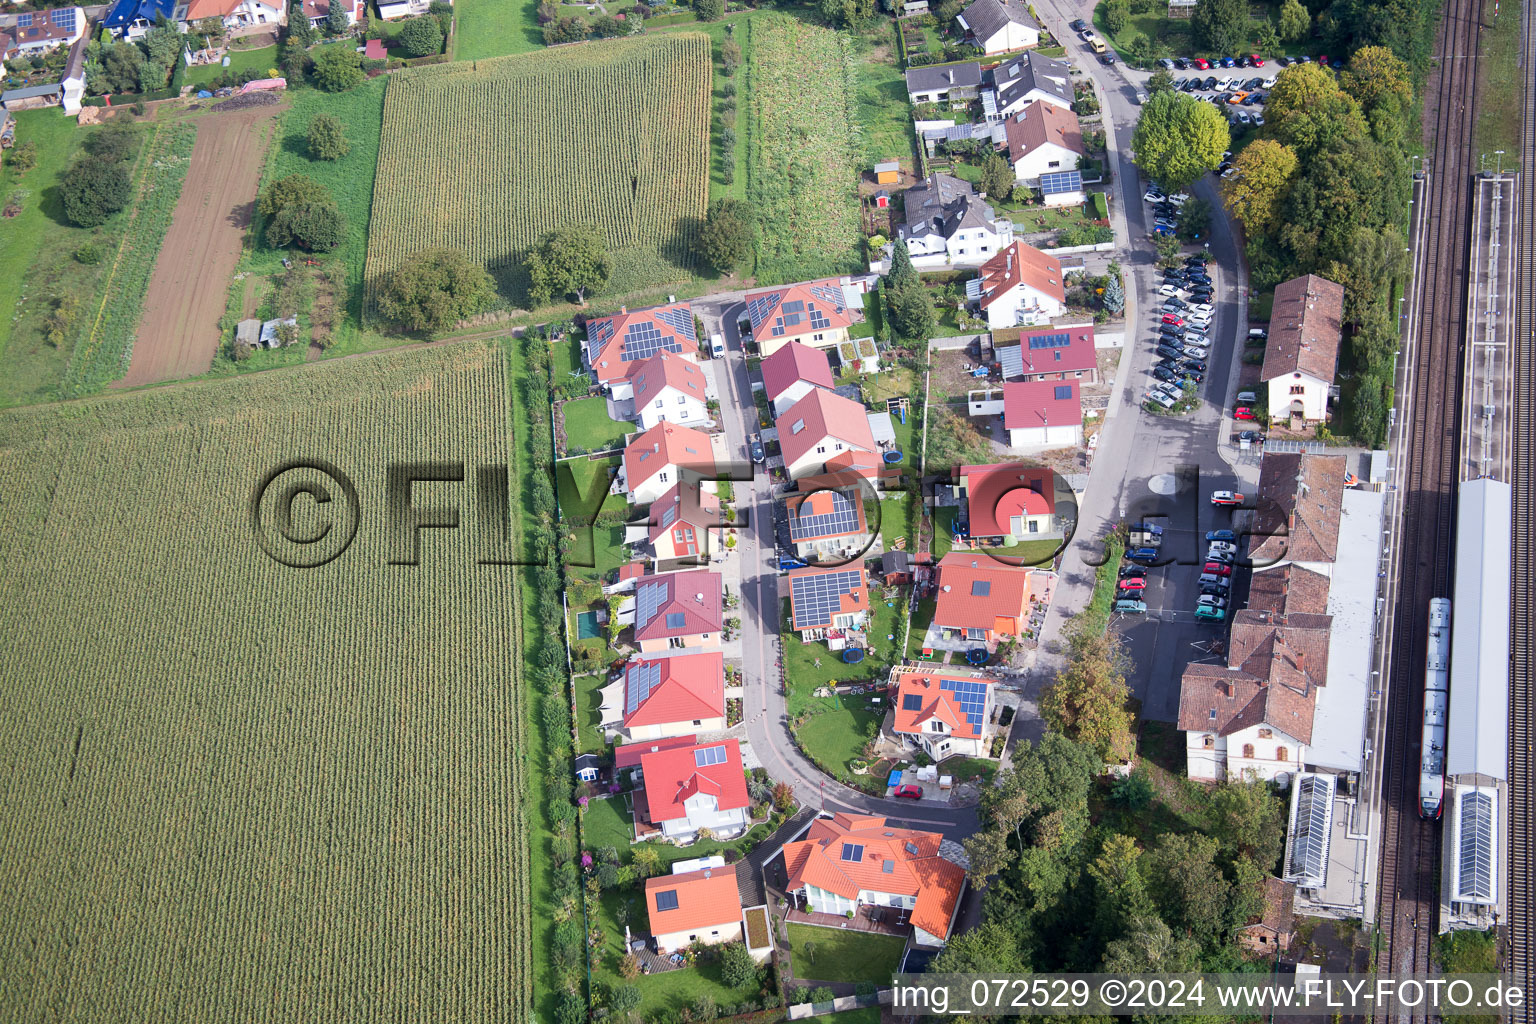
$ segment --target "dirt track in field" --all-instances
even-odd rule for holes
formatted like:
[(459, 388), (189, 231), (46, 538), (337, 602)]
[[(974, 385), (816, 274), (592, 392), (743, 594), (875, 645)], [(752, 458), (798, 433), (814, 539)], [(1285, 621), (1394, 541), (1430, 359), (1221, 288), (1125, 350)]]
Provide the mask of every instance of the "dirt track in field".
[(250, 224), (267, 145), (274, 136), (278, 108), (266, 107), (223, 114), (213, 113), (201, 119), (186, 180), (150, 281), (128, 371), (119, 385), (135, 386), (202, 374), (209, 370), (221, 340), (219, 321), (225, 311), (228, 285), (238, 263), (245, 232)]

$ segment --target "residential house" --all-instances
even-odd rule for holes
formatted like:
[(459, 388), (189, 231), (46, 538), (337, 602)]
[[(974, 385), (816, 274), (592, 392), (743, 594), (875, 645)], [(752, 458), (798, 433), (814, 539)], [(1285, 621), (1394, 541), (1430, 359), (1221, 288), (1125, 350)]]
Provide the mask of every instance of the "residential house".
[(716, 651), (636, 658), (625, 664), (615, 698), (622, 698), (620, 722), (627, 743), (642, 743), (654, 740), (720, 731), (726, 728), (723, 654)]
[(15, 24), (7, 32), (11, 40), (10, 46), (4, 48), (5, 59), (37, 56), (63, 46), (72, 46), (85, 35), (88, 25), (84, 11), (79, 6), (67, 6), (32, 12), (23, 12), (15, 15)]
[(1261, 378), (1267, 388), (1269, 417), (1272, 422), (1290, 422), (1294, 427), (1326, 421), (1329, 395), (1336, 374), (1342, 337), (1344, 286), (1311, 274), (1280, 283), (1275, 289)]
[(1186, 736), (1187, 771), (1190, 778), (1209, 781), (1254, 777), (1269, 780), (1284, 772), (1294, 776), (1306, 764), (1306, 745), (1311, 742), (1318, 689), (1326, 685), (1331, 616), (1310, 614), (1278, 615), (1244, 608), (1232, 617), (1227, 663), (1190, 663), (1182, 676), (1178, 725)]
[(905, 73), (910, 104), (969, 102), (977, 98), (982, 80), (982, 70), (978, 61), (960, 64), (912, 68)]
[(643, 788), (635, 793), (634, 812), (638, 839), (656, 835), (675, 841), (689, 841), (705, 828), (718, 838), (730, 838), (740, 834), (750, 824), (750, 802), (738, 740), (729, 740), (668, 749), (642, 755)]
[(949, 263), (979, 265), (1013, 241), (1013, 222), (1006, 218), (999, 218), (970, 182), (936, 171), (919, 186), (909, 189), (905, 194), (906, 223), (898, 226), (898, 233), (913, 257), (944, 256)]
[(1021, 450), (1037, 450), (1081, 444), (1083, 432), (1083, 416), (1079, 385), (1075, 379), (1067, 382), (1052, 381), (1008, 382), (1003, 384), (1003, 422), (1008, 434), (1010, 447)]
[(871, 540), (860, 489), (854, 485), (840, 489), (827, 489), (791, 494), (784, 500), (790, 544), (797, 558), (807, 562), (847, 559), (857, 556), (867, 549)]
[[(331, 10), (332, 0), (303, 0), (303, 14), (313, 28), (323, 30), (328, 21)], [(337, 0), (347, 11), (347, 26), (355, 26), (361, 17), (364, 9), (363, 0)]]
[(1005, 62), (994, 70), (993, 77), (997, 98), (996, 106), (998, 114), (1003, 117), (1016, 113), (1028, 104), (1039, 101), (1071, 109), (1075, 100), (1069, 67), (1065, 62), (1031, 52)]
[(749, 292), (745, 296), (750, 331), (762, 357), (766, 358), (791, 341), (799, 341), (811, 347), (825, 349), (848, 339), (853, 319), (850, 304), (839, 279), (830, 278)]
[(82, 35), (71, 47), (60, 83), (62, 91), (62, 108), (68, 114), (78, 113), (82, 107), (85, 94), (85, 73), (88, 45), (90, 40), (88, 35)]
[(1328, 576), (1295, 564), (1286, 564), (1280, 567), (1253, 573), (1250, 580), (1246, 606), (1248, 610), (1285, 616), (1297, 614), (1326, 614), (1331, 580)]
[[(429, 13), (430, 5), (430, 0), (379, 0), (378, 7), (380, 17), (384, 20), (389, 21), (419, 16)], [(451, 4), (454, 0), (444, 0)]]
[(286, 4), (281, 0), (190, 0), (187, 7), (185, 17), (190, 25), (211, 18), (219, 19), (227, 31), (262, 25), (280, 26), (287, 23)]
[(709, 422), (705, 373), (693, 361), (667, 351), (660, 351), (638, 364), (631, 373), (635, 419), (643, 431), (661, 422), (681, 423), (692, 426), (703, 426)]
[(913, 943), (924, 947), (943, 946), (950, 934), (965, 883), (965, 870), (942, 855), (942, 834), (893, 827), (882, 816), (841, 813), (815, 819), (803, 839), (784, 844), (783, 851), (788, 890), (807, 911), (844, 916), (865, 907), (894, 908), (913, 924)]
[(938, 562), (938, 588), (933, 624), (941, 632), (952, 633), (966, 640), (986, 644), (990, 649), (1000, 641), (1020, 636), (1028, 627), (1031, 605), (1044, 599), (1045, 587), (1036, 583), (1037, 570), (1005, 564), (980, 553), (952, 552)]
[(891, 690), (894, 703), (892, 730), (909, 749), (920, 750), (936, 762), (952, 756), (989, 757), (992, 739), (996, 731), (992, 721), (996, 707), (991, 680), (976, 673), (925, 666), (911, 669), (892, 669)]
[(762, 360), (760, 366), (766, 396), (775, 416), (781, 416), (793, 405), (815, 388), (833, 389), (834, 381), (829, 360), (825, 352), (795, 340), (780, 347), (771, 355)]
[(1016, 462), (989, 465), (967, 465), (960, 468), (955, 493), (963, 502), (956, 521), (958, 531), (975, 543), (1004, 545), (1062, 536), (1063, 532), (1056, 518), (1056, 477), (1049, 468), (1027, 467)]
[(725, 524), (719, 497), (697, 481), (679, 481), (650, 505), (647, 537), (656, 561), (685, 560), (704, 562), (720, 552), (723, 542), (721, 534)]
[(1331, 578), (1337, 553), (1347, 467), (1344, 455), (1332, 455), (1270, 452), (1262, 458), (1258, 488), (1253, 498), (1256, 506), (1248, 537), (1249, 559), (1259, 572), (1292, 564)]
[(637, 784), (643, 781), (643, 759), (646, 755), (662, 751), (693, 747), (698, 742), (695, 734), (658, 740), (617, 744), (614, 748), (614, 769), (616, 778), (622, 772), (630, 772), (632, 781)]
[(720, 574), (704, 569), (642, 578), (635, 586), (634, 634), (636, 645), (642, 653), (699, 648), (719, 648), (721, 641), (723, 602), (723, 582)]
[(994, 329), (1045, 323), (1063, 314), (1066, 310), (1064, 280), (1060, 262), (1054, 257), (1016, 240), (1004, 248), (982, 265), (979, 278), (967, 284), (967, 295)]
[(1084, 146), (1077, 115), (1070, 109), (1041, 99), (1024, 105), (1018, 112), (1009, 115), (1005, 122), (1008, 158), (1017, 179), (1027, 185), (1038, 186), (1043, 175), (1077, 170), (1084, 155)]
[[(623, 486), (629, 502), (638, 505), (651, 503), (685, 477), (685, 473), (694, 474), (693, 479), (715, 477), (716, 468), (710, 437), (702, 432), (681, 424), (659, 423), (635, 438), (625, 449), (622, 466)], [(706, 478), (704, 485), (707, 490), (715, 490), (714, 480)]]
[(691, 307), (686, 301), (630, 311), (623, 306), (617, 314), (590, 319), (587, 324), (584, 358), (595, 381), (617, 401), (633, 398), (631, 375), (640, 363), (662, 350), (692, 360), (698, 352), (699, 340)]
[(1084, 384), (1095, 384), (1099, 380), (1094, 329), (1091, 324), (1078, 324), (1030, 330), (1017, 328), (997, 329), (992, 334), (993, 346), (1004, 381), (1057, 381), (1076, 380)]
[(1026, 0), (974, 0), (956, 18), (967, 38), (981, 48), (988, 57), (1038, 45), (1040, 32)]
[(695, 943), (709, 945), (731, 942), (743, 939), (742, 909), (734, 869), (730, 867), (709, 867), (684, 873), (653, 877), (646, 880), (645, 897), (650, 932), (660, 953), (666, 954), (682, 950)]
[(185, 21), (176, 17), (179, 0), (117, 0), (101, 23), (116, 37), (134, 41), (144, 36), (154, 25), (160, 16), (173, 21)]
[(829, 461), (840, 453), (853, 451), (878, 454), (865, 407), (832, 391), (817, 388), (807, 394), (776, 420), (778, 438), (788, 476), (793, 479), (826, 471)]
[(830, 650), (843, 650), (856, 634), (867, 629), (870, 609), (868, 589), (862, 565), (856, 564), (827, 569), (807, 568), (791, 571), (788, 576), (792, 625), (804, 643), (826, 640)]
[(1294, 907), (1295, 884), (1267, 875), (1263, 880), (1263, 902), (1258, 918), (1239, 928), (1236, 935), (1237, 941), (1248, 951), (1268, 958), (1287, 951), (1296, 935)]
[(1042, 195), (1042, 202), (1045, 207), (1081, 206), (1087, 198), (1081, 170), (1049, 172), (1041, 176), (1039, 187)]

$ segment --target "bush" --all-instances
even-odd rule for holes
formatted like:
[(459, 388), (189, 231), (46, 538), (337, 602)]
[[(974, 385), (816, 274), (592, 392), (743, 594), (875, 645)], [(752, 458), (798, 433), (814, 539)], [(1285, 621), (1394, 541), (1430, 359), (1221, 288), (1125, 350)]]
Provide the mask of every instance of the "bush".
[(338, 246), (345, 233), (345, 221), (329, 190), (306, 176), (294, 174), (269, 185), (258, 201), (258, 210), (269, 219), (265, 236), (268, 245), (277, 249), (293, 245), (312, 251), (328, 251)]
[(114, 213), (126, 206), (131, 194), (131, 179), (125, 164), (98, 160), (82, 160), (71, 169), (60, 184), (65, 214), (72, 223), (84, 227), (93, 227), (102, 224)]
[(402, 28), (397, 38), (404, 51), (412, 57), (421, 57), (440, 53), (443, 47), (444, 35), (439, 20), (431, 16), (423, 16), (408, 20)]
[(493, 282), (484, 267), (459, 251), (450, 249), (429, 249), (414, 255), (389, 275), (381, 291), (379, 304), (386, 317), (411, 330), (440, 331), (482, 310), (494, 294)]
[(316, 159), (327, 160), (335, 160), (347, 154), (351, 146), (346, 138), (343, 125), (337, 118), (327, 114), (318, 114), (310, 121), (306, 135), (307, 145), (311, 156)]
[(95, 242), (87, 242), (75, 250), (73, 257), (77, 262), (83, 265), (93, 266), (99, 264), (102, 258), (102, 252)]

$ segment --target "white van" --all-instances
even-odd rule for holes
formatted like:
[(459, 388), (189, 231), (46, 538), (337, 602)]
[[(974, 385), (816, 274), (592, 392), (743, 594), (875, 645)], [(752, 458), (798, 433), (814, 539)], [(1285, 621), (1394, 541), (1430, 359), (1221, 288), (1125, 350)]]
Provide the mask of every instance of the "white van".
[(722, 334), (716, 333), (711, 335), (711, 350), (712, 358), (721, 358), (725, 353), (725, 342)]
[(1237, 394), (1236, 401), (1238, 405), (1252, 405), (1256, 403), (1257, 397), (1255, 393), (1251, 391), (1242, 391)]

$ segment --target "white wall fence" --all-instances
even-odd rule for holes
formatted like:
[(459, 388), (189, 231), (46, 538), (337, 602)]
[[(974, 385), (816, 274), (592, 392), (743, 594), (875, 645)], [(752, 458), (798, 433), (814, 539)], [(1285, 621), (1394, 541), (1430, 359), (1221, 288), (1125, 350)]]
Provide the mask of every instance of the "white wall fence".
[(792, 1004), (786, 1009), (789, 1020), (798, 1020), (876, 1005), (889, 1005), (893, 998), (891, 989), (881, 989), (875, 995), (851, 996), (841, 997), (825, 1002)]

